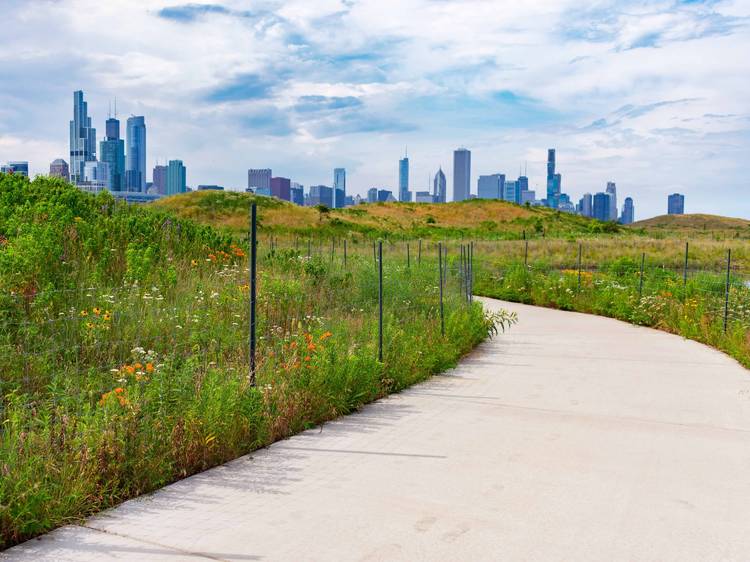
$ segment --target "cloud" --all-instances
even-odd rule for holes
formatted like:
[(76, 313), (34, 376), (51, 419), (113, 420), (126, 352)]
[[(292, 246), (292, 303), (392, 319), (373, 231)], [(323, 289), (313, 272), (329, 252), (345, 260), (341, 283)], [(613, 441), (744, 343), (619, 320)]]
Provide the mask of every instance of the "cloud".
[(250, 73), (238, 76), (221, 86), (215, 88), (208, 93), (205, 97), (206, 101), (218, 103), (231, 102), (246, 100), (263, 99), (270, 95), (273, 84), (257, 74)]
[(359, 98), (352, 96), (333, 96), (310, 95), (300, 97), (297, 104), (294, 107), (295, 111), (307, 113), (326, 111), (333, 111), (343, 109), (358, 108), (363, 106), (363, 102)]
[(223, 6), (218, 4), (186, 4), (162, 8), (157, 12), (158, 16), (165, 19), (173, 20), (179, 22), (190, 22), (194, 21), (202, 16), (212, 14), (230, 14), (230, 10)]

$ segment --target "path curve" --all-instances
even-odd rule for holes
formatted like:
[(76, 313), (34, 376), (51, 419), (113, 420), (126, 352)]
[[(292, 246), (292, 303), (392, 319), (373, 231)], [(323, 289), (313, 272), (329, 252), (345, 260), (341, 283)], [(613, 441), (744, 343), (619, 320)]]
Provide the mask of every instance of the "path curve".
[(0, 560), (184, 560), (638, 560), (673, 561), (750, 560), (750, 372), (719, 352), (680, 337), (603, 318), (483, 299), (488, 308), (504, 307), (518, 312), (520, 321), (510, 332), (484, 344), (451, 372), (369, 406), (357, 413), (178, 483), (90, 519), (85, 526), (69, 526), (5, 552)]

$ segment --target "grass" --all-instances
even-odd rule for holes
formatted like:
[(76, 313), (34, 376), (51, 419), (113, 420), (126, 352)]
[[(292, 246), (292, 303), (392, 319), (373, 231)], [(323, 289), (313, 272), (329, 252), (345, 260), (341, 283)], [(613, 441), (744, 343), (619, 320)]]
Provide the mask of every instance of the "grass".
[[(457, 284), (455, 255), (451, 254), (445, 302), (445, 335), (441, 333), (437, 264), (433, 249), (408, 265), (395, 246), (386, 245), (384, 261), (384, 361), (377, 360), (377, 272), (370, 245), (349, 241), (345, 265), (341, 246), (306, 256), (302, 248), (260, 246), (257, 387), (248, 383), (248, 292), (246, 242), (154, 207), (135, 207), (115, 202), (106, 193), (93, 197), (57, 180), (0, 175), (0, 396), (0, 547), (5, 547), (218, 464), (345, 413), (448, 368), (498, 326), (505, 327), (513, 320), (506, 315), (486, 316), (478, 304), (465, 302)], [(260, 207), (261, 220), (270, 221), (269, 207)]]
[[(541, 207), (529, 207), (496, 200), (472, 200), (447, 204), (383, 203), (367, 204), (341, 209), (326, 209), (322, 211), (309, 207), (301, 207), (269, 197), (254, 198), (264, 210), (262, 230), (267, 234), (292, 236), (384, 238), (395, 239), (517, 239), (523, 237), (568, 237), (623, 233), (633, 235), (634, 231), (624, 229), (615, 225)], [(236, 233), (246, 232), (248, 201), (254, 196), (236, 192), (213, 192), (206, 191), (178, 195), (160, 200), (153, 205), (180, 216)]]
[(704, 214), (690, 214), (686, 215), (664, 215), (636, 222), (629, 227), (652, 237), (683, 237), (724, 239), (731, 238), (737, 238), (746, 239), (750, 237), (750, 221), (744, 219)]

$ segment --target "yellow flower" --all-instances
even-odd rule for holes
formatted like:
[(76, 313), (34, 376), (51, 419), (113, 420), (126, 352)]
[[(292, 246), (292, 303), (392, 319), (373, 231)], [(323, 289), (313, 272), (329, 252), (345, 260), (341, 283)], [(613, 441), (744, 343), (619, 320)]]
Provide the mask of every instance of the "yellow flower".
[(101, 312), (100, 308), (96, 307), (95, 306), (92, 310), (93, 314), (94, 314), (97, 316), (98, 316), (102, 313)]
[(83, 309), (80, 313), (81, 318), (82, 317), (84, 317), (88, 316), (88, 311), (84, 310)]

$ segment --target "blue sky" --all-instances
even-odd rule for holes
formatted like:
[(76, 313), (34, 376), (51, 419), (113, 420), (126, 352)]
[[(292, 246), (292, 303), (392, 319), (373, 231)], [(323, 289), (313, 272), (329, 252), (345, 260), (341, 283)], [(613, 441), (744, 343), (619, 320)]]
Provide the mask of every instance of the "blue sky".
[(584, 192), (602, 191), (607, 181), (616, 180), (620, 197), (633, 196), (638, 218), (664, 213), (668, 192), (685, 192), (687, 210), (750, 217), (748, 160), (750, 150), (750, 1), (613, 2), (445, 0), (307, 0), (199, 3), (129, 0), (3, 0), (4, 26), (0, 47), (0, 161), (29, 159), (33, 173), (46, 173), (50, 160), (66, 156), (73, 89), (84, 89), (100, 137), (111, 101), (116, 97), (119, 115), (145, 114), (148, 128), (148, 165), (178, 157), (187, 163), (189, 184), (216, 183), (232, 188), (244, 188), (247, 168), (267, 167), (304, 185), (331, 184), (333, 167), (347, 167), (349, 192), (363, 194), (370, 186), (396, 187), (398, 159), (408, 145), (413, 190), (426, 190), (429, 176), (442, 166), (451, 182), (452, 150), (462, 145), (472, 149), (474, 191), (478, 175), (499, 172), (513, 175), (527, 165), (531, 186), (544, 190), (546, 148), (556, 146), (564, 190), (577, 199)]

